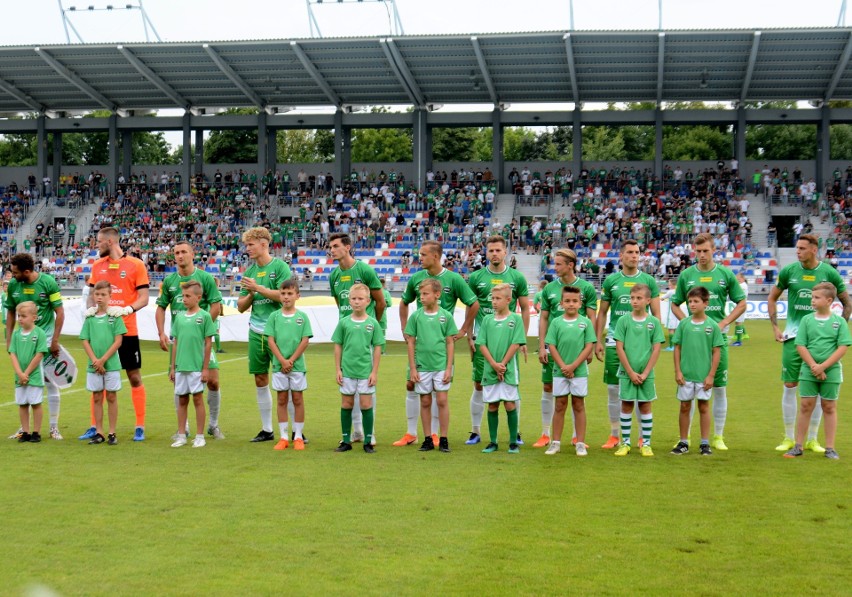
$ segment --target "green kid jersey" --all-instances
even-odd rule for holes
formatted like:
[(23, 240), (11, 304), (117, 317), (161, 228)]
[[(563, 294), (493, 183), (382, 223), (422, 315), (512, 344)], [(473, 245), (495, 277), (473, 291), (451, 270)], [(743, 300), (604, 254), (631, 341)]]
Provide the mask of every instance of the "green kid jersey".
[[(507, 317), (497, 320), (493, 314), (485, 318), (482, 322), (476, 340), (476, 347), (486, 346), (492, 357), (495, 361), (500, 362), (513, 344), (526, 345), (526, 333), (523, 327), (523, 320), (519, 314), (510, 312)], [(503, 382), (509, 385), (518, 386), (520, 381), (517, 351), (507, 364)], [(499, 382), (497, 374), (485, 359), (482, 383), (484, 385), (492, 385)]]
[(725, 313), (728, 300), (738, 303), (746, 298), (744, 293), (738, 282), (734, 273), (726, 267), (717, 264), (710, 271), (700, 271), (696, 265), (691, 266), (679, 274), (675, 293), (671, 300), (672, 305), (680, 305), (687, 302), (687, 292), (697, 286), (703, 286), (709, 291), (710, 295), (709, 303), (706, 309), (706, 315), (718, 323), (727, 317)]
[[(564, 312), (561, 302), (562, 300), (562, 288), (566, 285), (557, 279), (549, 283), (542, 292), (541, 311), (548, 311), (548, 322), (552, 322), (557, 318), (561, 317)], [(579, 288), (581, 292), (581, 306), (578, 314), (585, 316), (588, 309), (597, 310), (597, 293), (594, 285), (583, 279), (577, 278), (569, 285)]]
[[(304, 312), (297, 310), (294, 314), (288, 315), (279, 310), (271, 315), (265, 327), (263, 334), (274, 338), (276, 346), (285, 358), (292, 356), (303, 338), (312, 338), (312, 330), (309, 318)], [(303, 353), (293, 364), (292, 372), (307, 372), (304, 355)], [(281, 372), (281, 364), (277, 359), (273, 359), (273, 372)]]
[[(48, 353), (47, 337), (43, 329), (36, 326), (30, 332), (25, 333), (19, 328), (14, 330), (8, 353), (16, 355), (21, 370), (25, 371), (36, 355)], [(43, 371), (43, 361), (37, 368), (30, 373), (28, 385), (41, 387), (45, 386)], [(15, 386), (21, 386), (17, 375), (15, 375)]]
[(607, 346), (614, 346), (613, 335), (617, 324), (622, 316), (629, 315), (632, 311), (630, 303), (630, 291), (637, 284), (641, 283), (649, 286), (651, 290), (651, 297), (656, 299), (660, 295), (657, 283), (653, 276), (643, 272), (638, 272), (630, 277), (621, 272), (617, 272), (608, 276), (603, 282), (601, 296), (601, 301), (609, 302), (609, 324), (607, 336)]
[[(848, 323), (840, 316), (833, 313), (826, 319), (819, 319), (815, 313), (811, 313), (802, 318), (795, 341), (797, 346), (805, 346), (817, 364), (821, 364), (829, 358), (839, 346), (847, 346), (852, 345), (852, 336), (849, 331)], [(826, 382), (842, 383), (842, 366), (839, 362), (825, 370)], [(799, 375), (800, 380), (817, 381), (807, 364), (803, 362)]]
[[(85, 318), (79, 339), (88, 341), (95, 355), (99, 358), (105, 354), (115, 341), (116, 336), (127, 334), (127, 330), (122, 317), (111, 317), (105, 314)], [(122, 367), (117, 350), (104, 364), (105, 371), (120, 371)], [(95, 372), (90, 359), (87, 371), (93, 373)]]
[(367, 316), (364, 320), (354, 320), (349, 316), (344, 316), (339, 320), (332, 337), (332, 342), (342, 346), (341, 363), (341, 369), (344, 377), (355, 379), (368, 379), (372, 371), (373, 363), (373, 347), (385, 345), (384, 335), (377, 320), (371, 316)]
[[(276, 258), (272, 259), (265, 267), (254, 264), (246, 270), (243, 276), (254, 279), (257, 284), (266, 288), (277, 290), (282, 282), (290, 278), (291, 274), (289, 266), (284, 262)], [(262, 335), (266, 323), (270, 315), (281, 308), (281, 303), (277, 300), (269, 299), (258, 293), (254, 293), (249, 324), (250, 330)], [(250, 292), (243, 287), (239, 296), (247, 296)]]
[[(662, 324), (658, 319), (650, 315), (639, 321), (635, 320), (631, 313), (619, 319), (614, 332), (614, 340), (624, 342), (624, 350), (629, 364), (636, 373), (642, 373), (650, 360), (654, 344), (661, 344), (665, 342), (665, 337)], [(625, 378), (629, 377), (623, 366), (619, 363), (618, 377)], [(654, 372), (652, 368), (647, 379), (654, 379)]]
[[(545, 341), (551, 351), (556, 350), (564, 363), (569, 365), (575, 361), (589, 343), (595, 343), (596, 339), (593, 322), (583, 315), (579, 315), (570, 321), (563, 316), (550, 321)], [(588, 367), (585, 359), (574, 371), (575, 377), (588, 377)], [(553, 377), (565, 377), (560, 369), (553, 360)]]
[(160, 288), (160, 293), (156, 301), (157, 305), (165, 309), (170, 308), (172, 317), (186, 309), (182, 299), (182, 291), (181, 284), (190, 281), (197, 281), (201, 284), (203, 292), (201, 300), (199, 304), (200, 308), (208, 312), (210, 311), (210, 304), (221, 303), (222, 296), (217, 284), (212, 275), (201, 269), (196, 267), (190, 275), (182, 276), (176, 272), (171, 274), (165, 278)]
[(420, 307), (408, 320), (404, 332), (406, 336), (415, 337), (415, 362), (417, 371), (430, 372), (444, 371), (448, 365), (447, 360), (446, 337), (457, 334), (458, 330), (451, 312), (440, 307), (435, 313), (428, 313)]
[(541, 302), (543, 293), (543, 290), (542, 290), (535, 293), (533, 301), (533, 306), (539, 308), (540, 310), (541, 306)]
[(205, 338), (217, 335), (216, 326), (207, 312), (199, 309), (195, 314), (189, 314), (185, 311), (177, 314), (173, 317), (171, 332), (176, 341), (175, 360), (175, 372), (201, 372), (203, 365)]
[(402, 296), (402, 303), (409, 304), (415, 302), (418, 309), (422, 308), (419, 293), (419, 286), (425, 279), (437, 279), (442, 285), (442, 291), (439, 301), (440, 308), (453, 313), (458, 299), (468, 307), (478, 300), (476, 296), (460, 274), (443, 268), (439, 274), (433, 276), (427, 270), (422, 269), (412, 275), (407, 284)]
[(838, 295), (846, 290), (845, 285), (838, 271), (826, 263), (819, 263), (814, 269), (807, 269), (798, 262), (785, 266), (779, 273), (776, 285), (780, 290), (787, 290), (787, 315), (784, 333), (785, 339), (795, 338), (802, 320), (807, 315), (814, 311), (811, 303), (811, 290), (817, 283), (826, 282), (833, 284), (837, 289)]
[[(371, 291), (381, 289), (381, 283), (374, 269), (365, 263), (356, 260), (353, 266), (347, 269), (343, 269), (339, 266), (332, 271), (329, 278), (329, 283), (332, 296), (338, 304), (339, 318), (349, 317), (352, 311), (349, 302), (349, 292), (352, 286), (358, 283), (365, 284)], [(366, 311), (370, 317), (375, 317), (375, 301), (371, 299)]]
[(20, 282), (14, 278), (9, 280), (7, 293), (4, 297), (4, 305), (8, 312), (15, 313), (16, 306), (21, 303), (31, 301), (35, 303), (38, 309), (36, 323), (48, 336), (49, 341), (54, 331), (55, 314), (54, 309), (63, 306), (60, 289), (56, 281), (52, 276), (41, 273), (33, 283)]
[(681, 346), (681, 361), (680, 365), (685, 381), (698, 383), (705, 380), (710, 371), (713, 348), (724, 346), (726, 341), (717, 323), (708, 315), (703, 322), (696, 322), (689, 316), (680, 321), (671, 342)]
[(493, 315), (493, 309), (491, 301), (491, 289), (498, 284), (507, 283), (512, 287), (512, 299), (509, 306), (510, 312), (514, 313), (519, 298), (528, 296), (528, 287), (526, 278), (516, 270), (504, 265), (503, 271), (497, 274), (490, 270), (490, 266), (479, 269), (470, 274), (468, 285), (475, 295), (481, 307), (476, 316), (474, 327), (474, 335), (476, 335), (486, 316)]

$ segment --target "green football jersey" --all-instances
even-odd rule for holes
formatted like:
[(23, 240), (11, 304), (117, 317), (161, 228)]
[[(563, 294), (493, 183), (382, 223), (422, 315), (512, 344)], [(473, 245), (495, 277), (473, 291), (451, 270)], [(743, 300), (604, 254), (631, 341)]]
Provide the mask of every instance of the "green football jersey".
[(710, 295), (709, 303), (706, 309), (706, 314), (717, 323), (721, 322), (726, 316), (725, 312), (728, 300), (737, 303), (745, 299), (745, 295), (734, 273), (726, 267), (716, 264), (710, 271), (700, 271), (696, 265), (691, 266), (679, 274), (675, 293), (671, 300), (672, 305), (680, 305), (687, 302), (687, 294), (694, 286), (703, 286), (709, 291)]
[[(587, 317), (578, 314), (576, 318), (569, 320), (562, 316), (557, 319), (550, 321), (545, 341), (551, 351), (556, 350), (564, 363), (571, 364), (576, 360), (585, 348), (587, 344), (596, 342), (594, 325)], [(588, 367), (585, 359), (574, 371), (575, 377), (588, 377)], [(565, 377), (560, 369), (553, 360), (553, 377)]]
[[(631, 313), (619, 319), (614, 332), (614, 340), (624, 342), (624, 349), (628, 362), (633, 370), (638, 373), (642, 373), (649, 362), (654, 344), (661, 344), (665, 342), (665, 336), (661, 322), (652, 315), (647, 315), (642, 321), (636, 321)], [(618, 377), (627, 378), (628, 376), (623, 366), (619, 363)], [(647, 379), (655, 378), (653, 368), (649, 374)]]
[(415, 337), (415, 363), (418, 371), (429, 372), (444, 371), (447, 367), (447, 360), (446, 337), (457, 334), (458, 330), (451, 312), (440, 307), (436, 313), (428, 313), (420, 308), (409, 318), (404, 331), (405, 335)]
[[(103, 356), (115, 341), (115, 336), (127, 334), (127, 330), (122, 317), (111, 317), (106, 314), (85, 318), (79, 338), (88, 341), (94, 353), (98, 357)], [(104, 364), (105, 371), (121, 371), (121, 364), (117, 350)], [(87, 371), (93, 373), (95, 372), (90, 359)]]
[(373, 347), (385, 345), (384, 335), (377, 320), (371, 316), (367, 316), (364, 320), (354, 320), (349, 316), (344, 316), (339, 319), (331, 341), (342, 346), (341, 363), (341, 369), (344, 377), (355, 379), (368, 379), (372, 371), (373, 363)]
[(509, 306), (510, 312), (514, 313), (519, 298), (528, 296), (528, 287), (526, 278), (516, 270), (504, 265), (503, 271), (499, 273), (493, 272), (488, 265), (470, 274), (468, 284), (480, 304), (480, 308), (476, 316), (474, 324), (474, 335), (478, 335), (478, 331), (486, 316), (493, 315), (493, 309), (491, 301), (491, 291), (494, 286), (504, 283), (509, 284), (512, 288), (512, 299)]
[[(526, 345), (526, 333), (523, 329), (523, 320), (519, 314), (510, 312), (507, 317), (499, 320), (493, 315), (486, 317), (482, 322), (476, 340), (476, 347), (486, 346), (492, 357), (495, 361), (500, 362), (513, 344)], [(508, 363), (503, 382), (509, 385), (519, 386), (520, 380), (517, 351)], [(492, 385), (499, 382), (497, 374), (486, 360), (484, 364), (482, 385)]]
[(385, 308), (383, 312), (382, 317), (380, 321), (380, 326), (381, 324), (383, 330), (387, 330), (387, 324), (388, 320), (387, 316), (388, 312), (392, 305), (392, 296), (388, 290), (384, 289), (383, 294), (385, 301)]
[[(562, 305), (562, 289), (565, 285), (561, 280), (557, 279), (549, 283), (542, 291), (541, 310), (548, 312), (548, 322), (552, 322), (557, 318), (561, 317), (564, 312)], [(581, 306), (579, 312), (580, 315), (586, 316), (587, 309), (592, 309), (597, 310), (597, 292), (593, 284), (581, 278), (576, 278), (571, 285), (581, 290)]]
[(776, 285), (780, 290), (787, 290), (787, 304), (786, 321), (784, 333), (786, 339), (795, 338), (802, 320), (807, 315), (814, 311), (811, 303), (811, 292), (816, 283), (827, 282), (833, 284), (837, 289), (838, 295), (847, 289), (838, 271), (828, 264), (821, 262), (813, 269), (806, 269), (798, 261), (784, 267), (779, 273)]
[[(271, 315), (263, 332), (265, 336), (271, 336), (283, 356), (288, 359), (293, 354), (304, 337), (312, 338), (312, 330), (309, 318), (304, 312), (297, 310), (294, 314), (286, 315), (280, 310)], [(292, 372), (307, 372), (304, 355), (303, 353), (293, 364)], [(281, 372), (281, 364), (277, 359), (273, 359), (273, 372)]]
[(37, 314), (36, 325), (46, 332), (49, 341), (54, 332), (55, 314), (54, 309), (63, 305), (60, 289), (56, 281), (52, 276), (41, 273), (33, 283), (23, 283), (13, 278), (9, 280), (7, 293), (4, 298), (4, 307), (13, 314), (17, 305), (21, 303), (31, 301), (35, 303), (38, 310)]
[[(805, 346), (815, 361), (819, 364), (827, 360), (839, 346), (847, 346), (852, 345), (852, 336), (849, 331), (848, 323), (840, 316), (833, 313), (826, 319), (817, 318), (816, 313), (810, 313), (802, 318), (795, 341), (797, 346)], [(842, 376), (842, 365), (840, 361), (825, 371), (827, 382), (839, 383), (843, 381)], [(799, 379), (817, 381), (807, 364), (803, 362), (800, 370)]]
[(221, 303), (222, 295), (215, 280), (211, 274), (195, 266), (192, 273), (187, 276), (182, 276), (177, 272), (171, 274), (165, 278), (160, 288), (160, 293), (156, 301), (157, 305), (165, 309), (170, 308), (172, 318), (177, 313), (186, 310), (182, 297), (182, 291), (181, 284), (192, 280), (197, 281), (201, 284), (203, 293), (199, 304), (200, 308), (208, 312), (210, 311), (210, 304)]
[[(38, 353), (47, 355), (48, 351), (47, 337), (43, 329), (36, 326), (28, 333), (23, 333), (20, 327), (16, 328), (13, 333), (8, 352), (16, 355), (21, 369), (24, 372)], [(45, 386), (43, 371), (43, 360), (37, 368), (32, 371), (29, 376), (28, 385), (41, 387)], [(21, 386), (19, 379), (15, 374), (15, 386)]]
[(703, 382), (709, 373), (712, 359), (712, 352), (714, 348), (724, 346), (726, 341), (717, 323), (708, 314), (704, 322), (696, 322), (689, 316), (680, 321), (671, 342), (681, 346), (681, 371), (686, 382)]
[(176, 341), (175, 360), (175, 372), (201, 372), (203, 365), (205, 338), (215, 336), (217, 332), (215, 324), (207, 311), (199, 310), (193, 314), (189, 314), (185, 311), (175, 315), (172, 324), (171, 332)]
[(415, 303), (418, 309), (422, 308), (419, 293), (419, 286), (424, 279), (437, 279), (442, 285), (442, 291), (439, 301), (440, 308), (453, 313), (457, 302), (460, 299), (464, 305), (469, 306), (476, 302), (477, 298), (462, 276), (455, 272), (444, 268), (439, 274), (433, 276), (427, 270), (423, 269), (413, 274), (407, 284), (402, 296), (403, 303), (408, 304)]
[[(260, 266), (255, 263), (246, 270), (242, 277), (253, 278), (258, 285), (272, 289), (278, 289), (283, 281), (291, 278), (291, 272), (289, 266), (278, 258), (274, 258), (264, 266)], [(258, 334), (262, 334), (266, 323), (270, 315), (281, 308), (281, 302), (267, 298), (259, 293), (254, 293), (249, 324), (250, 330)], [(243, 286), (239, 296), (246, 296), (250, 293)]]
[[(332, 297), (337, 301), (340, 319), (351, 316), (351, 309), (349, 302), (349, 291), (353, 285), (359, 283), (364, 284), (371, 290), (381, 289), (381, 283), (374, 269), (365, 263), (356, 260), (353, 266), (344, 270), (339, 266), (332, 271), (329, 278), (329, 284)], [(375, 301), (371, 299), (366, 311), (369, 316), (375, 318)]]
[[(606, 342), (608, 346), (615, 346), (613, 335), (617, 324), (622, 316), (629, 315), (632, 311), (630, 303), (630, 291), (638, 283), (649, 285), (651, 292), (651, 297), (656, 299), (660, 295), (658, 286), (654, 277), (646, 273), (639, 271), (630, 277), (621, 272), (616, 272), (607, 276), (602, 285), (601, 300), (609, 303), (609, 324)], [(650, 305), (648, 311), (650, 315)]]

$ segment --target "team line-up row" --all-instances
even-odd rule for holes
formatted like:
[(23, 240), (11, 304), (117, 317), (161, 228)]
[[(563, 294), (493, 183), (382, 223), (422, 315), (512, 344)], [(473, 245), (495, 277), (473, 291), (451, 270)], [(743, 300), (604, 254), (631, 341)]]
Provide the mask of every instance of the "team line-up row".
[[(499, 403), (503, 402), (509, 425), (509, 452), (518, 452), (518, 350), (525, 350), (528, 319), (526, 279), (505, 265), (506, 245), (501, 236), (487, 241), (488, 266), (473, 273), (468, 281), (440, 266), (441, 244), (427, 241), (420, 250), (423, 269), (411, 278), (403, 295), (400, 314), (408, 345), (407, 432), (394, 446), (417, 442), (417, 419), (420, 414), (425, 438), (419, 449), (449, 451), (447, 394), (452, 377), (454, 341), (468, 335), (473, 357), (472, 430), (466, 444), (479, 444), (481, 419), (487, 403), (489, 442), (483, 452), (497, 451)], [(666, 337), (659, 316), (659, 290), (654, 278), (637, 270), (639, 247), (628, 241), (621, 249), (621, 271), (606, 278), (597, 315), (597, 294), (593, 286), (575, 276), (576, 255), (560, 248), (554, 258), (558, 279), (542, 289), (539, 358), (542, 363), (542, 435), (534, 445), (558, 454), (569, 398), (575, 425), (573, 441), (578, 455), (586, 455), (584, 399), (592, 351), (604, 362), (612, 435), (605, 445), (621, 457), (631, 453), (632, 412), (637, 402), (642, 433), (640, 453), (651, 457), (652, 403), (656, 397), (653, 370)], [(816, 241), (803, 235), (796, 247), (800, 262), (784, 268), (770, 298), (770, 320), (783, 343), (785, 439), (778, 448), (792, 458), (808, 447), (833, 458), (841, 359), (850, 341), (847, 322), (829, 311), (835, 296), (849, 309), (848, 295), (837, 271), (814, 262)], [(712, 238), (695, 237), (696, 264), (682, 273), (672, 297), (672, 311), (681, 319), (672, 337), (680, 413), (681, 440), (671, 453), (687, 453), (692, 401), (699, 403), (702, 454), (725, 448), (723, 432), (726, 413), (727, 345), (721, 331), (744, 312), (745, 297), (732, 272), (712, 262)], [(254, 375), (263, 428), (252, 441), (273, 441), (269, 369), (272, 365), (272, 390), (278, 391), (279, 449), (290, 447), (289, 420), (293, 420), (293, 448), (304, 449), (304, 391), (307, 387), (304, 353), (311, 335), (309, 318), (295, 307), (300, 294), (286, 264), (269, 256), (269, 230), (253, 227), (242, 238), (253, 264), (246, 272), (237, 308), (250, 311), (249, 372)], [(93, 392), (93, 426), (84, 436), (92, 443), (114, 443), (120, 368), (126, 369), (137, 418), (136, 441), (144, 440), (144, 397), (134, 312), (147, 303), (147, 272), (121, 251), (115, 229), (102, 229), (97, 237), (101, 258), (93, 267), (91, 303), (81, 334), (90, 361), (86, 388)], [(351, 257), (351, 239), (341, 233), (330, 239), (330, 255), (339, 263), (329, 281), (341, 315), (333, 336), (337, 382), (341, 389), (341, 452), (352, 450), (352, 442), (363, 438), (365, 451), (374, 452), (373, 411), (382, 346), (385, 297), (374, 270)], [(209, 434), (221, 438), (218, 426), (218, 365), (210, 346), (222, 297), (210, 275), (194, 267), (191, 245), (179, 242), (174, 249), (178, 271), (164, 281), (158, 301), (157, 321), (164, 350), (169, 342), (162, 330), (166, 307), (172, 310), (170, 377), (174, 380), (178, 426), (173, 447), (187, 445), (187, 407), (191, 398), (196, 408), (196, 448), (205, 445), (203, 387), (208, 384)], [(47, 348), (47, 334), (31, 333), (44, 323), (40, 305), (25, 298), (46, 298), (45, 314), (52, 324), (58, 293), (34, 292), (43, 274), (34, 274), (23, 254), (13, 257), (13, 277), (3, 305), (17, 308), (19, 329), (7, 336), (16, 376), (16, 399), (21, 407), (21, 440), (39, 440), (41, 391), (33, 377)], [(790, 311), (785, 332), (778, 331), (773, 306), (784, 289), (790, 290)], [(468, 307), (462, 329), (456, 328), (451, 310), (459, 299)], [(820, 404), (826, 412), (825, 449), (816, 442)], [(794, 430), (796, 386), (802, 382), (801, 416)], [(103, 401), (108, 403), (109, 432), (103, 431)], [(714, 434), (711, 441), (709, 400), (713, 398)], [(724, 303), (736, 302), (733, 312), (724, 316)], [(792, 392), (793, 422), (785, 404)], [(409, 319), (407, 306), (414, 301), (418, 308)], [(7, 333), (15, 323), (11, 311), (7, 317)], [(30, 428), (28, 408), (33, 408), (33, 432)], [(21, 352), (33, 345), (29, 361)], [(686, 303), (689, 315), (679, 310)]]

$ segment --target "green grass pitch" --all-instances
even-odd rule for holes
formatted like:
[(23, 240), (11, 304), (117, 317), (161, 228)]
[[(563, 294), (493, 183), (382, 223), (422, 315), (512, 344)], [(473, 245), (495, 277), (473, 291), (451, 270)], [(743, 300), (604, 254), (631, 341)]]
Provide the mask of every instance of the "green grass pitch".
[[(143, 371), (148, 398), (147, 442), (132, 443), (133, 412), (126, 380), (119, 396), (119, 446), (89, 446), (75, 438), (90, 424), (83, 376), (62, 397), (61, 431), (67, 439), (34, 445), (0, 440), (0, 498), (6, 555), (0, 562), (0, 594), (18, 595), (41, 585), (64, 595), (331, 594), (390, 595), (697, 594), (848, 594), (852, 583), (850, 462), (852, 455), (845, 387), (840, 402), (839, 463), (810, 453), (793, 462), (773, 450), (783, 435), (780, 408), (780, 347), (771, 340), (768, 322), (750, 322), (746, 347), (731, 349), (727, 454), (669, 456), (678, 436), (671, 353), (663, 353), (657, 369), (658, 400), (654, 405), (654, 458), (617, 458), (598, 448), (609, 433), (600, 364), (593, 365), (588, 403), (590, 456), (579, 460), (569, 448), (553, 458), (530, 446), (540, 432), (540, 369), (533, 353), (523, 368), (521, 429), (528, 443), (517, 456), (507, 454), (505, 415), (501, 413), (501, 452), (489, 456), (463, 443), (469, 429), (470, 363), (461, 344), (451, 396), (450, 455), (389, 446), (404, 432), (404, 345), (393, 343), (382, 361), (378, 389), (377, 454), (331, 452), (339, 439), (339, 397), (334, 381), (331, 344), (311, 346), (308, 351), (309, 384), (305, 433), (311, 441), (305, 452), (274, 452), (271, 443), (248, 443), (260, 427), (253, 382), (246, 372), (245, 345), (227, 343), (221, 370), (223, 402), (220, 424), (228, 439), (209, 442), (205, 449), (169, 448), (176, 423), (165, 355), (155, 343), (143, 343)], [(0, 362), (0, 430), (4, 437), (18, 427), (9, 359)], [(63, 339), (81, 366), (86, 362), (78, 340)]]

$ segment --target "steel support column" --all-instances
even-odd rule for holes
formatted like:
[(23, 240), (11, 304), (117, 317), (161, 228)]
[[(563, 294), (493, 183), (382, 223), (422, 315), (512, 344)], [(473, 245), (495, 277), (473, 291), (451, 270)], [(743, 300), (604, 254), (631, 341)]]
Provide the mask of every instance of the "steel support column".
[(197, 129), (195, 132), (195, 150), (193, 170), (194, 174), (203, 173), (204, 158), (203, 157), (204, 153), (203, 150), (204, 144), (203, 129)]
[(43, 192), (42, 180), (47, 174), (47, 166), (48, 162), (47, 151), (47, 137), (45, 128), (46, 118), (45, 114), (40, 114), (37, 119), (37, 131), (36, 135), (37, 141), (37, 165), (38, 177), (37, 184)]
[(746, 155), (746, 133), (747, 129), (746, 118), (746, 109), (740, 105), (737, 109), (737, 118), (735, 128), (735, 139), (734, 156), (739, 162), (740, 177), (745, 181), (744, 162)]
[(53, 132), (53, 160), (51, 178), (54, 191), (55, 196), (58, 190), (59, 178), (61, 173), (62, 157), (62, 133), (58, 132)]
[(497, 193), (501, 192), (505, 185), (504, 177), (505, 173), (504, 146), (504, 137), (501, 119), (501, 110), (497, 106), (492, 112), (492, 152), (493, 174), (494, 178), (497, 182)]
[(816, 182), (818, 191), (823, 192), (824, 186), (829, 179), (830, 175), (830, 110), (828, 105), (823, 105), (820, 109), (820, 120), (817, 126), (817, 144), (816, 169)]
[(582, 169), (582, 130), (581, 109), (578, 105), (572, 112), (572, 173), (575, 186), (579, 176), (579, 174)]
[(655, 122), (655, 149), (654, 170), (654, 174), (662, 180), (663, 172), (663, 117), (662, 110), (658, 108), (654, 110)]
[(257, 134), (257, 154), (259, 178), (263, 177), (268, 169), (267, 136), (267, 111), (261, 110), (257, 117), (258, 121)]
[(415, 178), (415, 185), (417, 189), (425, 189), (425, 179), (426, 173), (430, 166), (432, 161), (432, 148), (431, 137), (427, 120), (427, 111), (422, 108), (416, 108), (413, 112), (413, 157)]
[(192, 133), (190, 125), (191, 121), (191, 114), (187, 110), (182, 118), (182, 162), (180, 170), (182, 181), (182, 192), (186, 192), (191, 188), (192, 166), (193, 157), (192, 148)]
[(351, 157), (351, 127), (345, 127), (343, 123), (343, 111), (339, 109), (335, 113), (334, 123), (335, 163), (336, 168), (335, 175), (335, 181), (336, 185), (342, 186), (344, 181), (348, 179), (350, 173), (352, 168)]
[(120, 166), (119, 161), (118, 147), (119, 143), (117, 122), (118, 116), (114, 113), (109, 116), (108, 143), (109, 181), (115, 190), (115, 185), (118, 179)]
[(123, 130), (121, 134), (122, 144), (122, 160), (121, 171), (127, 183), (129, 183), (132, 172), (132, 131)]

